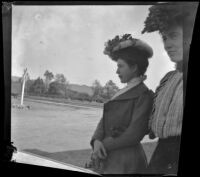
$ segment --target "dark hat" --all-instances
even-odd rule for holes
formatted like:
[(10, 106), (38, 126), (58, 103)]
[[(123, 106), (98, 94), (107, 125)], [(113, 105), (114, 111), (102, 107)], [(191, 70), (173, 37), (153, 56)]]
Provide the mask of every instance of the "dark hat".
[(108, 55), (111, 58), (113, 58), (114, 53), (123, 49), (128, 48), (132, 49), (133, 50), (138, 50), (145, 53), (147, 57), (147, 58), (151, 58), (153, 55), (153, 49), (145, 42), (139, 39), (133, 38), (132, 38), (131, 34), (126, 34), (121, 37), (121, 39), (118, 35), (113, 39), (108, 41), (105, 45), (106, 46), (104, 52), (104, 54)]
[(169, 27), (172, 23), (177, 24), (177, 23), (182, 24), (183, 24), (185, 19), (193, 13), (197, 5), (193, 2), (194, 3), (186, 2), (179, 3), (181, 2), (173, 4), (160, 4), (154, 5), (149, 8), (149, 13), (144, 23), (145, 26), (143, 30), (142, 29), (142, 34), (146, 32), (150, 32), (159, 31), (161, 32)]

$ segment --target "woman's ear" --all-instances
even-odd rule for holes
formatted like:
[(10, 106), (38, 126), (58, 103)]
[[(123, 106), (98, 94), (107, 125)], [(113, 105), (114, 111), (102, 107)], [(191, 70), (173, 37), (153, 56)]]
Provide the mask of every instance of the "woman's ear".
[(131, 71), (132, 69), (133, 73), (137, 73), (138, 71), (138, 65), (136, 64), (131, 66)]

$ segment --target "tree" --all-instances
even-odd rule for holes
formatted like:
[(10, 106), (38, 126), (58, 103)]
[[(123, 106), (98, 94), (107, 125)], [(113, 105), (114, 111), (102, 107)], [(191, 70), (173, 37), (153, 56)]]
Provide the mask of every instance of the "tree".
[(26, 95), (27, 94), (31, 92), (31, 86), (33, 85), (34, 81), (34, 80), (29, 79), (26, 81), (25, 90)]
[(53, 73), (48, 71), (47, 69), (44, 74), (45, 80), (45, 91), (48, 92), (49, 86), (49, 85), (51, 81), (54, 77)]
[(98, 80), (95, 80), (92, 85), (93, 93), (93, 100), (97, 101), (97, 100), (101, 98), (103, 92), (103, 88)]
[(86, 93), (78, 93), (76, 94), (77, 98), (75, 98), (81, 101), (91, 101), (91, 97)]
[(54, 81), (50, 83), (48, 93), (50, 94), (62, 96), (65, 96), (66, 92), (66, 85), (62, 83), (56, 82), (58, 81)]
[(66, 84), (68, 83), (64, 75), (62, 74), (56, 74), (55, 79), (56, 82)]
[(50, 83), (49, 88), (49, 89), (48, 93), (56, 95), (58, 95), (62, 96), (67, 97), (67, 90), (69, 83), (63, 74), (57, 74), (55, 75), (55, 79), (54, 81)]
[(111, 97), (115, 95), (115, 94), (119, 89), (116, 85), (112, 80), (109, 80), (105, 85), (103, 89), (103, 95), (102, 96), (107, 99), (113, 98)]
[[(57, 74), (55, 75), (55, 79), (54, 83), (55, 82), (53, 86), (53, 87), (57, 86), (57, 88), (55, 92), (60, 95), (60, 94), (66, 97), (67, 97), (67, 91), (69, 84), (69, 83), (63, 74)], [(53, 88), (54, 90), (56, 89), (54, 88)], [(52, 90), (51, 91), (52, 93)]]
[(30, 91), (33, 93), (40, 94), (44, 93), (45, 89), (45, 85), (42, 78), (38, 77), (33, 83), (30, 87)]

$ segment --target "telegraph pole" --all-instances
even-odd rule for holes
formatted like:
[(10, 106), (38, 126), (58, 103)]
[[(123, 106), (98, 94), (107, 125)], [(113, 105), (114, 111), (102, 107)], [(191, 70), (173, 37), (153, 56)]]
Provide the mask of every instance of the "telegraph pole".
[(24, 90), (25, 86), (25, 85), (27, 74), (27, 67), (24, 71), (23, 78), (22, 76), (23, 81), (22, 88), (21, 101), (21, 106), (23, 106)]

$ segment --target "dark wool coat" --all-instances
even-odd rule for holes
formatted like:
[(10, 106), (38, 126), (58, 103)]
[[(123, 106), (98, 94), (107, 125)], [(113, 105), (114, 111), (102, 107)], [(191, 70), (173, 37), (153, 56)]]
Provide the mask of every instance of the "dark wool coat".
[(103, 116), (98, 125), (90, 142), (92, 146), (95, 139), (100, 140), (103, 144), (107, 152), (107, 158), (103, 162), (103, 169), (102, 173), (107, 174), (113, 174), (142, 173), (145, 169), (147, 165), (146, 157), (144, 151), (140, 142), (143, 139), (144, 135), (148, 133), (148, 121), (152, 110), (153, 102), (153, 92), (147, 88), (145, 84), (143, 83), (140, 84), (115, 98), (116, 99), (111, 100), (104, 104)]

